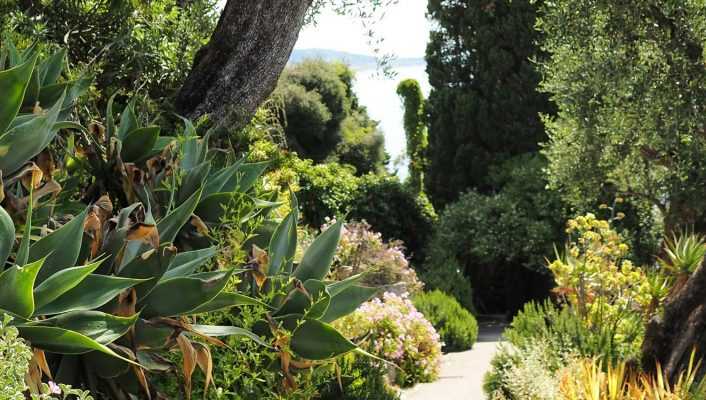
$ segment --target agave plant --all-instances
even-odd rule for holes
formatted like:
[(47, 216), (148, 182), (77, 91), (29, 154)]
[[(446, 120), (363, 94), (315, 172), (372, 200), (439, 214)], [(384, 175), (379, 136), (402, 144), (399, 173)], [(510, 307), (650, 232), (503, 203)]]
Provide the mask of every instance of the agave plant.
[(341, 233), (342, 222), (335, 223), (315, 239), (307, 249), (298, 263), (294, 262), (297, 245), (298, 206), (296, 198), (292, 196), (291, 212), (276, 227), (265, 250), (253, 245), (252, 257), (250, 265), (250, 288), (256, 297), (267, 303), (270, 312), (267, 320), (256, 325), (255, 331), (266, 337), (273, 338), (275, 346), (280, 352), (280, 365), (287, 379), (286, 386), (295, 384), (290, 368), (306, 368), (334, 360), (339, 356), (352, 351), (365, 353), (330, 325), (334, 321), (351, 313), (376, 293), (377, 289), (359, 285), (363, 274), (353, 276), (341, 281), (327, 281)]

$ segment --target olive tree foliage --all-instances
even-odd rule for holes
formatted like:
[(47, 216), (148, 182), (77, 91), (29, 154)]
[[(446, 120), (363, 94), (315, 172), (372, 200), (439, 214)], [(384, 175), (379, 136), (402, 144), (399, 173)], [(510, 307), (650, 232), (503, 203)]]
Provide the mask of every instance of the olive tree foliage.
[[(563, 0), (545, 4), (539, 26), (545, 34), (544, 48), (551, 56), (544, 66), (545, 73), (542, 88), (551, 94), (559, 109), (557, 117), (544, 119), (550, 136), (545, 151), (550, 163), (548, 169), (551, 184), (563, 191), (565, 197), (576, 205), (593, 201), (604, 191), (615, 191), (659, 209), (667, 234), (687, 225), (699, 233), (706, 230), (706, 132), (706, 60), (703, 47), (706, 42), (706, 9), (699, 0), (626, 1), (596, 0)], [(693, 272), (685, 283), (671, 293), (664, 303), (663, 312), (653, 317), (647, 327), (643, 344), (643, 366), (649, 369), (660, 363), (666, 376), (672, 380), (688, 365), (691, 349), (697, 349), (696, 359), (702, 358), (706, 339), (706, 270), (703, 265)]]
[(397, 93), (400, 97), (404, 106), (404, 126), (407, 142), (407, 155), (409, 159), (409, 174), (408, 183), (412, 191), (418, 194), (423, 193), (423, 176), (426, 163), (426, 151), (428, 143), (428, 135), (426, 126), (425, 109), (425, 100), (419, 83), (413, 79), (407, 79), (400, 82), (397, 88)]
[(596, 0), (592, 1), (563, 0), (544, 4), (538, 26), (545, 36), (542, 48), (551, 56), (543, 65), (544, 77), (541, 88), (551, 95), (560, 110), (556, 116), (543, 118), (550, 137), (544, 151), (550, 162), (548, 168), (551, 185), (560, 190), (573, 205), (581, 208), (596, 201), (606, 191), (626, 196), (637, 202), (646, 202), (660, 210), (667, 232), (681, 225), (690, 225), (701, 231), (706, 229), (706, 204), (702, 200), (706, 194), (706, 70), (703, 45), (706, 41), (706, 9), (699, 0), (625, 1)]

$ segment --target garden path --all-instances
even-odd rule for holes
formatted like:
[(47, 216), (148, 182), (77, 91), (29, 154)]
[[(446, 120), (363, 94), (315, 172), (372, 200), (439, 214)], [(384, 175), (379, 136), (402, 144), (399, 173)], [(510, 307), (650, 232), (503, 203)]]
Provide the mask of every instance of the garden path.
[(440, 378), (436, 381), (431, 383), (419, 384), (402, 392), (401, 400), (485, 400), (486, 397), (482, 389), (484, 375), (490, 367), (490, 362), (501, 339), (501, 335), (505, 325), (498, 322), (494, 319), (480, 322), (479, 336), (478, 340), (471, 350), (461, 352), (445, 354), (442, 359)]

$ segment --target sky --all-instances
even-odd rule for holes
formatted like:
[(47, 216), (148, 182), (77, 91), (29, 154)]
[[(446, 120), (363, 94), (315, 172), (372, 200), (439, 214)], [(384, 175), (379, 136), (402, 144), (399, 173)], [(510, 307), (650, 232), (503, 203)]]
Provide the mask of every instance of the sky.
[[(427, 0), (400, 0), (397, 4), (387, 8), (383, 17), (375, 26), (376, 35), (384, 39), (381, 47), (382, 53), (389, 53), (399, 57), (423, 57), (428, 39), (430, 25), (425, 16)], [(374, 48), (369, 43), (368, 36), (361, 22), (353, 17), (339, 15), (326, 9), (317, 17), (317, 23), (306, 26), (300, 33), (299, 40), (296, 47), (300, 49), (313, 48), (333, 49), (360, 54), (370, 55), (374, 54)]]
[[(366, 107), (370, 116), (379, 123), (379, 127), (384, 133), (386, 150), (394, 161), (406, 153), (406, 138), (403, 126), (403, 107), (396, 93), (396, 87), (399, 81), (406, 78), (414, 78), (420, 82), (423, 91), (427, 96), (430, 89), (424, 65), (393, 68), (397, 74), (393, 77), (385, 76), (374, 69), (356, 70), (354, 89), (362, 105)], [(386, 9), (385, 13), (375, 26), (376, 37), (382, 38), (381, 53), (399, 58), (424, 58), (431, 23), (425, 17), (427, 0), (400, 0), (397, 4)], [(296, 48), (301, 49), (313, 48), (338, 50), (356, 54), (374, 55), (374, 47), (369, 42), (369, 37), (361, 22), (353, 17), (341, 16), (331, 11), (325, 11), (318, 16), (317, 23), (306, 26), (300, 33)], [(389, 164), (389, 170), (404, 179), (407, 174), (407, 163), (404, 159), (399, 165)]]

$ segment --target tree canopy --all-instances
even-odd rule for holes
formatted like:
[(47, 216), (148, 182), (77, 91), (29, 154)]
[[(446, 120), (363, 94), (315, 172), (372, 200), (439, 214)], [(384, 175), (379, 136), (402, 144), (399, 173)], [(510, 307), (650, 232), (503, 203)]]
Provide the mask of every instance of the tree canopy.
[(538, 113), (551, 113), (553, 109), (546, 95), (536, 91), (540, 76), (532, 59), (538, 56), (537, 41), (538, 35), (534, 28), (537, 2), (503, 0), (499, 1), (431, 0), (428, 7), (429, 15), (436, 23), (427, 50), (427, 70), (432, 88), (429, 100), (429, 163), (426, 184), (433, 203), (438, 206), (454, 200), (462, 192), (472, 188), (484, 192), (496, 190), (487, 179), (489, 169), (514, 155), (535, 151), (545, 135)]

